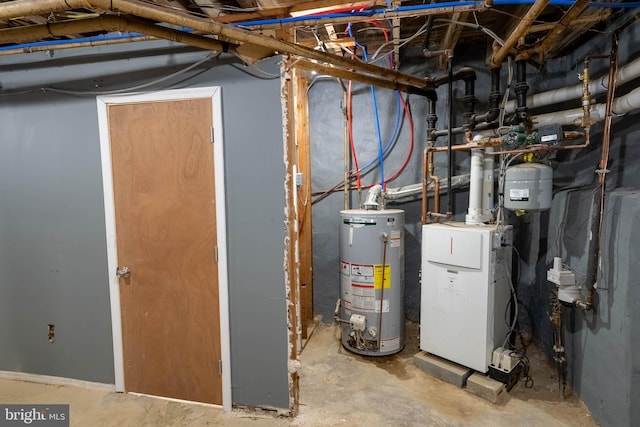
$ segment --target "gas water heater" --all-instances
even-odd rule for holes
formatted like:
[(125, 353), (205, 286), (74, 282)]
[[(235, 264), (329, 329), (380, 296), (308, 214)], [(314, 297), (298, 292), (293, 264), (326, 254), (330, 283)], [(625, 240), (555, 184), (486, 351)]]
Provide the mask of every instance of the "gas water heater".
[(342, 325), (342, 345), (352, 352), (369, 356), (382, 356), (397, 353), (404, 347), (404, 211), (396, 209), (370, 210), (355, 209), (341, 211), (340, 236), (340, 272), (341, 286), (340, 309), (340, 321)]

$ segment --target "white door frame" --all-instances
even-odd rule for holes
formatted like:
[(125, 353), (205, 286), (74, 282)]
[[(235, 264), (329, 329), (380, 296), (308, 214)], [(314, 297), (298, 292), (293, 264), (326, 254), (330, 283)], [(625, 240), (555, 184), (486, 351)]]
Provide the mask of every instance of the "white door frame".
[(215, 185), (218, 263), (219, 305), (222, 372), (222, 396), (224, 411), (232, 411), (229, 309), (225, 201), (224, 162), (222, 120), (222, 100), (220, 87), (196, 88), (171, 90), (97, 97), (97, 101), (105, 214), (108, 267), (112, 326), (115, 379), (115, 390), (125, 392), (123, 350), (119, 283), (116, 276), (117, 260), (117, 253), (112, 169), (107, 106), (111, 104), (121, 104), (137, 102), (147, 102), (192, 99), (197, 98), (211, 98), (213, 116)]

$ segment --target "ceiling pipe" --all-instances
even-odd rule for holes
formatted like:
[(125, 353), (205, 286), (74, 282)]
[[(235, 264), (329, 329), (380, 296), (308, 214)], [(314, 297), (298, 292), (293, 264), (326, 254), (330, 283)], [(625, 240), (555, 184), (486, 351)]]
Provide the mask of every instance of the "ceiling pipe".
[[(583, 93), (583, 84), (577, 84), (577, 85), (565, 87), (549, 91), (536, 93), (527, 97), (527, 105), (531, 108), (536, 108), (561, 103), (580, 98)], [(622, 67), (618, 71), (616, 80), (618, 86), (623, 85), (639, 77), (640, 77), (640, 57)], [(589, 91), (592, 96), (606, 92), (608, 87), (608, 74), (605, 74), (597, 79), (590, 79), (589, 84)], [(515, 112), (516, 103), (514, 99), (507, 103), (505, 109), (507, 113), (511, 113)]]
[[(103, 31), (112, 32), (130, 32), (141, 33), (149, 36), (181, 43), (211, 51), (221, 52), (235, 49), (238, 46), (212, 39), (136, 20), (122, 16), (104, 15), (96, 18), (66, 21), (26, 27), (0, 30), (0, 44), (13, 43), (23, 43), (50, 38), (57, 38), (72, 34)], [(53, 47), (48, 47), (49, 51)]]
[[(535, 125), (540, 126), (555, 124), (580, 126), (582, 121), (583, 111), (582, 107), (568, 110), (555, 112), (533, 116), (533, 121)], [(615, 99), (612, 110), (612, 115), (622, 115), (640, 109), (640, 86), (628, 93)], [(606, 103), (592, 105), (590, 113), (591, 123), (602, 121), (606, 116)]]
[(521, 20), (514, 30), (505, 41), (504, 45), (494, 54), (491, 60), (491, 68), (495, 68), (500, 67), (502, 63), (511, 50), (516, 44), (527, 32), (529, 28), (537, 17), (539, 16), (549, 3), (551, 0), (536, 0), (536, 1)]
[(73, 42), (58, 43), (36, 46), (27, 46), (11, 49), (0, 50), (0, 56), (4, 56), (20, 54), (24, 54), (40, 52), (47, 52), (65, 49), (69, 49), (89, 47), (95, 47), (119, 44), (158, 40), (154, 37), (144, 36), (135, 36), (131, 37), (99, 40), (93, 40)]
[(187, 28), (207, 34), (212, 34), (224, 39), (251, 44), (272, 50), (277, 53), (298, 56), (330, 64), (336, 67), (354, 71), (364, 74), (372, 74), (395, 83), (403, 84), (421, 90), (430, 86), (430, 78), (424, 79), (376, 66), (351, 60), (343, 57), (318, 51), (308, 47), (278, 40), (267, 36), (256, 34), (244, 29), (221, 24), (205, 18), (194, 17), (188, 14), (135, 0), (15, 0), (0, 3), (0, 20), (6, 20), (22, 16), (43, 14), (81, 8), (98, 9), (134, 15), (143, 18)]
[(534, 55), (538, 55), (540, 60), (542, 62), (551, 49), (562, 34), (568, 31), (570, 24), (584, 11), (590, 0), (576, 0), (575, 2), (556, 24), (554, 27), (544, 38), (538, 45), (517, 55), (516, 60), (528, 60)]
[(346, 13), (332, 13), (304, 16), (253, 21), (237, 22), (237, 25), (249, 27), (256, 30), (277, 29), (291, 28), (293, 26), (314, 26), (325, 22), (335, 24), (341, 24), (352, 23), (375, 20), (382, 20), (398, 18), (413, 18), (423, 16), (449, 14), (460, 12), (481, 12), (490, 9), (489, 1), (484, 2), (480, 1), (449, 1), (441, 3), (425, 4), (409, 6), (402, 6), (391, 10), (383, 9), (364, 10), (360, 12)]

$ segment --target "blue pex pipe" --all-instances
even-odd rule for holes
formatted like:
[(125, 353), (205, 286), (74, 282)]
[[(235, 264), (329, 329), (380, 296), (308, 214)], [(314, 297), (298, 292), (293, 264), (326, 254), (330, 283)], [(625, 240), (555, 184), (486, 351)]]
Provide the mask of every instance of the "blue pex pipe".
[[(484, 4), (484, 1), (450, 1), (446, 2), (407, 6), (401, 6), (394, 9), (371, 9), (359, 11), (354, 11), (350, 13), (332, 13), (313, 15), (300, 16), (287, 18), (249, 21), (233, 24), (235, 26), (243, 26), (247, 27), (264, 25), (285, 24), (305, 21), (326, 20), (349, 17), (370, 17), (377, 14), (418, 11), (446, 7), (477, 6)], [(595, 2), (589, 2), (588, 7), (621, 9), (626, 8), (640, 8), (640, 2), (623, 2), (617, 3)], [(519, 5), (528, 5), (536, 2), (533, 0), (494, 0), (494, 6)], [(571, 6), (576, 2), (573, 0), (551, 0), (549, 4), (559, 6)]]

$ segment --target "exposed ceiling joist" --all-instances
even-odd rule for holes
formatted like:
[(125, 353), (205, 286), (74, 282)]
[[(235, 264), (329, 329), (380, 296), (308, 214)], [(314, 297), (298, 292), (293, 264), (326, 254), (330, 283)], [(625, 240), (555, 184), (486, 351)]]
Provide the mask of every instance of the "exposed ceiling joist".
[(570, 28), (571, 23), (584, 11), (590, 0), (576, 0), (573, 4), (552, 29), (548, 33), (540, 43), (524, 52), (518, 54), (517, 59), (526, 60), (531, 58), (536, 54), (542, 61), (546, 56), (563, 34), (566, 34)]
[(223, 25), (205, 18), (201, 18), (177, 11), (171, 11), (156, 5), (133, 0), (16, 0), (11, 2), (0, 3), (0, 19), (21, 16), (28, 14), (40, 14), (50, 11), (60, 11), (79, 8), (95, 8), (107, 11), (124, 13), (150, 20), (167, 23), (181, 28), (186, 27), (203, 33), (217, 36), (221, 39), (233, 41), (239, 44), (247, 43), (269, 49), (275, 52), (306, 58), (330, 65), (334, 67), (353, 71), (363, 75), (372, 75), (391, 82), (411, 87), (417, 91), (428, 89), (430, 85), (429, 79), (424, 79), (372, 65), (355, 61), (339, 56), (317, 51), (307, 47), (256, 34), (244, 29)]
[(536, 18), (540, 15), (549, 3), (549, 0), (537, 0), (531, 7), (514, 30), (505, 41), (504, 45), (499, 48), (497, 52), (495, 52), (491, 60), (491, 67), (494, 68), (500, 67), (503, 61), (523, 35), (526, 34), (527, 30), (532, 24)]

